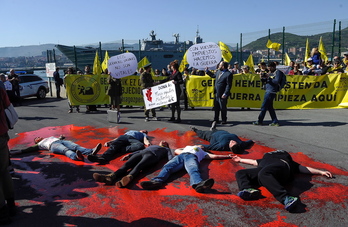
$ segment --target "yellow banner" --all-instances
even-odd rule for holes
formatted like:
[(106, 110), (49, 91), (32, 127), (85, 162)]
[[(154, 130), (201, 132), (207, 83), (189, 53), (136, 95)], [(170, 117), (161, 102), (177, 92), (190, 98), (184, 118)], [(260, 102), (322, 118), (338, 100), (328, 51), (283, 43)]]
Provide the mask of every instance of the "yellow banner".
[[(276, 109), (299, 109), (322, 108), (344, 108), (348, 107), (348, 97), (347, 93), (348, 85), (348, 78), (347, 74), (331, 74), (320, 76), (309, 76), (287, 75), (287, 84), (277, 95), (274, 104)], [(260, 108), (262, 103), (265, 91), (261, 89), (262, 85), (259, 75), (253, 74), (244, 75), (242, 74), (234, 74), (231, 92), (228, 103), (228, 107), (243, 107)], [(214, 79), (206, 76), (202, 77), (198, 76), (191, 76), (187, 84), (187, 89), (190, 105), (194, 107), (211, 107), (213, 104), (213, 97)]]
[[(341, 74), (332, 74), (320, 76), (287, 75), (287, 83), (281, 91), (277, 93), (276, 99), (274, 103), (275, 108), (280, 109), (340, 108), (348, 108), (348, 75), (345, 73)], [(68, 75), (65, 79), (67, 93), (69, 100), (72, 105), (100, 105), (109, 103), (109, 97), (106, 93), (108, 87), (107, 80), (108, 75)], [(229, 95), (228, 107), (241, 107), (260, 108), (262, 103), (265, 91), (261, 89), (262, 85), (258, 74), (234, 74), (233, 81), (230, 97)], [(191, 107), (213, 107), (214, 87), (215, 80), (208, 76), (196, 76), (190, 75), (189, 79), (186, 84), (188, 100)], [(144, 104), (139, 81), (139, 76), (129, 76), (121, 79), (122, 83), (122, 105), (143, 106)], [(155, 81), (160, 82), (167, 77), (153, 77)]]

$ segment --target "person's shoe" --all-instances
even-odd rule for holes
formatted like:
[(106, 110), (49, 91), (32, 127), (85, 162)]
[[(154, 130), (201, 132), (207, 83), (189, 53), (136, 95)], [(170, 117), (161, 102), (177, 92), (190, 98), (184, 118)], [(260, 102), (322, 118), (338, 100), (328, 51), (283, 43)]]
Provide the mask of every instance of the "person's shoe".
[(174, 123), (181, 123), (181, 119), (179, 118), (177, 118), (177, 119), (172, 122)]
[(111, 173), (106, 175), (97, 173), (95, 173), (94, 172), (93, 177), (97, 182), (105, 183), (107, 185), (111, 185), (115, 184), (116, 177), (115, 173)]
[(117, 123), (120, 123), (121, 121), (121, 116), (119, 111), (117, 111)]
[(102, 147), (102, 144), (100, 143), (98, 143), (95, 148), (93, 148), (91, 155), (95, 155), (94, 156), (99, 152)]
[(68, 112), (68, 113), (72, 113), (73, 111), (71, 108)]
[(257, 121), (256, 121), (251, 124), (256, 125), (261, 125), (263, 124)]
[(212, 130), (216, 129), (216, 127), (217, 121), (213, 121), (212, 125), (211, 126), (210, 131), (214, 131)]
[(157, 121), (158, 120), (157, 117), (152, 117), (152, 119), (150, 120)]
[(79, 113), (80, 113), (80, 109), (76, 109), (76, 112)]
[(145, 117), (145, 122), (148, 122), (149, 121), (149, 117)]
[(203, 181), (202, 181), (196, 185), (195, 186), (194, 188), (196, 192), (201, 193), (202, 193), (206, 190), (204, 189), (210, 189), (214, 184), (214, 179), (208, 179)]
[(197, 130), (197, 128), (191, 125), (189, 126), (190, 128), (190, 130), (196, 132)]
[(260, 196), (261, 195), (259, 190), (251, 188), (247, 189), (245, 189), (239, 192), (238, 193), (237, 195), (244, 200), (255, 200), (259, 198)]
[(269, 124), (269, 126), (274, 126), (279, 127), (279, 123), (273, 123)]
[(175, 119), (176, 118), (172, 117), (167, 121), (175, 121)]
[(291, 211), (296, 205), (299, 201), (300, 200), (296, 197), (290, 196), (286, 196), (286, 197), (284, 202), (285, 208), (287, 211)]
[(78, 161), (83, 161), (84, 159), (84, 157), (82, 153), (80, 152), (82, 151), (76, 150), (76, 157)]
[(102, 183), (105, 183), (106, 175), (97, 173), (93, 173), (93, 177), (95, 181)]
[(116, 186), (120, 188), (122, 187), (126, 187), (133, 179), (133, 176), (132, 175), (128, 175), (124, 177), (120, 180), (121, 181), (116, 182)]
[(88, 154), (87, 159), (92, 162), (97, 162), (102, 165), (107, 164), (105, 163), (109, 163), (108, 162), (105, 158), (96, 156), (97, 155), (89, 155)]
[(227, 121), (222, 121), (221, 124), (224, 125), (222, 124), (227, 124)]
[(162, 183), (158, 181), (144, 181), (140, 183), (141, 187), (146, 190), (151, 190), (158, 189), (162, 187)]

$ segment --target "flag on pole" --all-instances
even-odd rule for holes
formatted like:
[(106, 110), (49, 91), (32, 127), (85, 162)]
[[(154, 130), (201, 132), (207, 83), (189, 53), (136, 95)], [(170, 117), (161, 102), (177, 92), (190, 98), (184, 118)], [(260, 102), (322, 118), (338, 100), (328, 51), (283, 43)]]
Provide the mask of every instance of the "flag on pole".
[(183, 72), (187, 64), (189, 64), (187, 61), (187, 51), (186, 51), (180, 64), (179, 68), (179, 72)]
[(229, 63), (231, 61), (232, 57), (232, 53), (230, 51), (228, 46), (224, 43), (220, 41), (219, 42), (218, 44), (221, 50), (221, 54), (224, 61)]
[(246, 62), (245, 63), (246, 66), (247, 64), (250, 68), (250, 72), (255, 73), (254, 64), (253, 58), (252, 54), (250, 54)]
[(279, 49), (281, 45), (282, 44), (277, 43), (273, 43), (269, 38), (268, 41), (266, 45), (267, 48), (274, 49), (275, 51), (279, 51)]
[(93, 66), (93, 74), (96, 75), (100, 75), (102, 71), (101, 65), (98, 54), (98, 50), (97, 49), (96, 53)]
[(304, 62), (307, 62), (307, 59), (310, 58), (310, 54), (309, 41), (307, 37), (306, 43), (306, 47), (305, 51)]
[(104, 59), (102, 63), (102, 67), (103, 73), (108, 67), (108, 61), (110, 57), (109, 58), (108, 51), (107, 52), (106, 50)]
[(290, 58), (286, 52), (285, 54), (285, 60), (284, 65), (289, 66), (290, 66), (291, 59)]
[(321, 55), (321, 58), (323, 62), (327, 62), (328, 60), (327, 53), (326, 55), (326, 50), (322, 41), (322, 37), (321, 35), (319, 42), (319, 48), (318, 48)]
[[(146, 56), (138, 62), (138, 69), (142, 68), (146, 65), (150, 63), (150, 62)], [(152, 76), (154, 76), (154, 72), (152, 68), (151, 67), (151, 72)]]

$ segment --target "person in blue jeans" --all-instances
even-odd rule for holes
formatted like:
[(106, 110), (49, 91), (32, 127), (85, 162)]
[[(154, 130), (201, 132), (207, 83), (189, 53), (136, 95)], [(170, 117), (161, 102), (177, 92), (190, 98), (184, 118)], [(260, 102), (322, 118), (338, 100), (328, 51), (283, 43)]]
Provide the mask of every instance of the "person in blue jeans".
[(118, 155), (116, 154), (129, 153), (143, 149), (147, 146), (151, 145), (147, 137), (148, 131), (146, 130), (134, 131), (136, 130), (131, 130), (129, 131), (128, 131), (124, 134), (113, 140), (109, 141), (104, 144), (104, 146), (109, 147), (101, 156), (92, 155), (88, 155), (87, 157), (89, 161), (93, 162), (97, 162), (100, 164), (105, 164), (114, 159)]
[(190, 184), (195, 191), (199, 193), (203, 193), (206, 189), (210, 189), (214, 183), (214, 179), (203, 180), (200, 173), (199, 166), (200, 161), (204, 159), (225, 159), (232, 158), (232, 155), (217, 155), (209, 153), (203, 150), (205, 148), (200, 145), (196, 145), (192, 146), (187, 146), (184, 148), (177, 149), (173, 152), (177, 155), (172, 159), (166, 163), (160, 172), (157, 177), (151, 179), (151, 181), (144, 181), (140, 183), (142, 188), (146, 190), (150, 190), (157, 189), (161, 188), (168, 179), (170, 175), (181, 170), (185, 168), (188, 173), (190, 177)]
[(98, 153), (102, 146), (99, 142), (93, 149), (85, 148), (73, 142), (68, 140), (63, 140), (66, 138), (62, 135), (58, 138), (53, 136), (45, 138), (41, 137), (37, 137), (34, 139), (35, 145), (22, 150), (10, 152), (13, 154), (26, 153), (41, 150), (48, 150), (56, 154), (61, 154), (65, 155), (71, 159), (73, 160), (82, 161), (84, 160), (84, 155), (88, 155), (92, 154), (96, 155)]
[(263, 101), (261, 108), (261, 111), (258, 117), (258, 121), (253, 122), (254, 125), (262, 125), (265, 116), (267, 111), (268, 111), (270, 115), (272, 120), (271, 124), (268, 125), (271, 126), (279, 126), (279, 122), (276, 115), (273, 105), (273, 102), (276, 96), (276, 94), (279, 90), (280, 86), (279, 84), (283, 75), (282, 71), (276, 69), (276, 64), (273, 62), (269, 62), (268, 67), (269, 73), (265, 73), (260, 75), (261, 76), (261, 80), (264, 85), (265, 93)]

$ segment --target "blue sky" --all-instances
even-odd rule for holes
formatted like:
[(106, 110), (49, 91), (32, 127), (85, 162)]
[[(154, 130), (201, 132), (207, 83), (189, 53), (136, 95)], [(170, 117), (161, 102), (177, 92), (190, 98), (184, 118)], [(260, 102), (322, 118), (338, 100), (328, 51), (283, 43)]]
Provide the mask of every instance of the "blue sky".
[(136, 40), (149, 38), (149, 31), (154, 30), (159, 38), (165, 41), (173, 41), (172, 33), (180, 33), (180, 41), (194, 40), (198, 26), (203, 42), (213, 42), (238, 43), (240, 39), (240, 34), (290, 26), (300, 26), (307, 24), (337, 20), (347, 18), (348, 4), (347, 0), (301, 0), (286, 1), (254, 0), (244, 1), (222, 0), (218, 1), (206, 0), (177, 0), (173, 1), (161, 0), (67, 0), (0, 0), (0, 11), (2, 16), (0, 22), (1, 33), (0, 40), (0, 47), (9, 47), (27, 45), (36, 45), (50, 43), (68, 45), (82, 45), (102, 42), (102, 43), (121, 40)]

